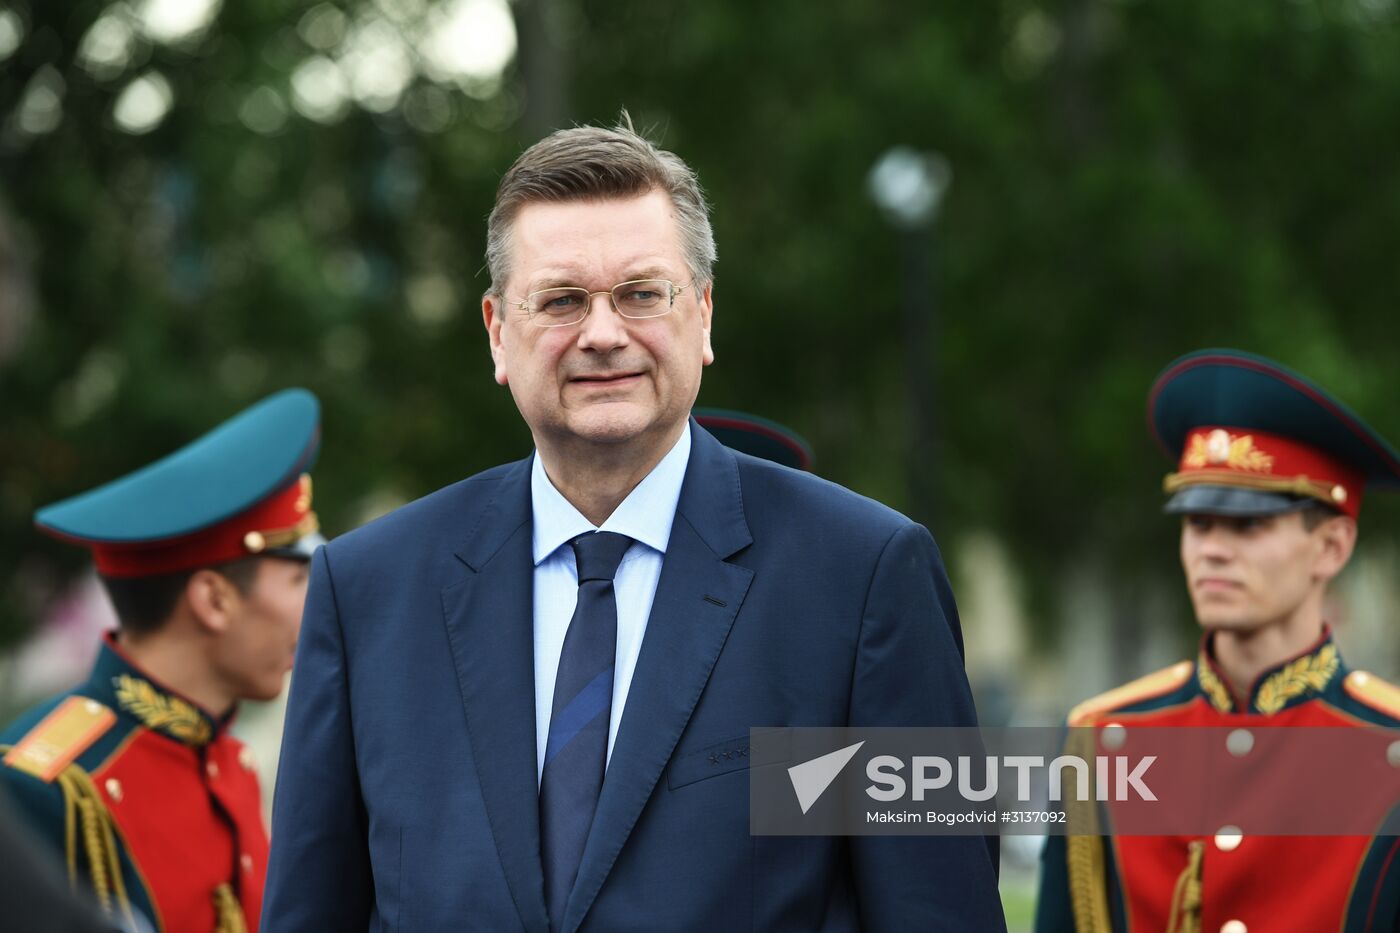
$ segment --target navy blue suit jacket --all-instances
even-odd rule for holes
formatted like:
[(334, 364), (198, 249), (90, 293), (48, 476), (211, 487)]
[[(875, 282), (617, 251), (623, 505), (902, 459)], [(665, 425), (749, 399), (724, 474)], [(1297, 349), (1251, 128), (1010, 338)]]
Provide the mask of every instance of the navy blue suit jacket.
[[(954, 602), (933, 540), (922, 526), (830, 482), (730, 451), (692, 422), (692, 450), (648, 626), (564, 926), (571, 931), (762, 930), (1003, 930), (993, 857), (983, 838), (754, 837), (749, 834), (747, 758), (709, 765), (711, 753), (745, 744), (751, 726), (964, 725), (975, 723)], [(528, 458), (461, 481), (330, 543), (315, 557), (293, 681), (275, 799), (272, 851), (263, 922), (264, 933), (353, 929), (548, 933), (539, 846), (533, 670), (530, 463)]]

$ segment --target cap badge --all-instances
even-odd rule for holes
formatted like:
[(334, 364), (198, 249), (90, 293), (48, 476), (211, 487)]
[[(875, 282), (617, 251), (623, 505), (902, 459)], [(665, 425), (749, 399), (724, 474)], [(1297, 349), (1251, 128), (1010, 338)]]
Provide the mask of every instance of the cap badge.
[(1183, 467), (1195, 469), (1224, 466), (1230, 469), (1268, 473), (1273, 471), (1274, 458), (1255, 446), (1255, 441), (1252, 435), (1233, 437), (1223, 429), (1214, 429), (1208, 435), (1194, 434), (1182, 462)]

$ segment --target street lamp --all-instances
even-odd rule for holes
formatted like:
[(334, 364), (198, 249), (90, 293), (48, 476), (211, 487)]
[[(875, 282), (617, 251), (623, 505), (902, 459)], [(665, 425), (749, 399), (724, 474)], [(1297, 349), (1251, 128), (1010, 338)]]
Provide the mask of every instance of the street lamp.
[(906, 469), (910, 514), (917, 520), (931, 525), (936, 515), (938, 440), (936, 353), (933, 348), (937, 310), (934, 276), (934, 222), (953, 177), (949, 161), (937, 152), (921, 152), (903, 145), (888, 149), (873, 166), (867, 180), (870, 195), (889, 223), (901, 233), (903, 286), (901, 324), (905, 353), (905, 367), (909, 417)]
[(952, 179), (952, 171), (947, 159), (937, 152), (920, 152), (905, 146), (896, 146), (886, 151), (871, 169), (868, 178), (868, 186), (872, 198), (893, 225), (902, 230), (912, 230), (928, 227), (934, 219)]

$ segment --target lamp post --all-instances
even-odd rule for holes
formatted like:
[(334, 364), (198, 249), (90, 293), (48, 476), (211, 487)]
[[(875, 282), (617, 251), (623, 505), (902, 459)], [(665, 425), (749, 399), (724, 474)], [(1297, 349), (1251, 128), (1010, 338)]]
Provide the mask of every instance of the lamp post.
[(937, 469), (939, 461), (936, 354), (933, 344), (936, 335), (937, 299), (934, 275), (934, 222), (953, 175), (947, 159), (935, 152), (922, 152), (898, 145), (886, 151), (873, 166), (868, 177), (869, 193), (888, 221), (900, 233), (902, 289), (901, 328), (905, 352), (904, 361), (908, 413), (906, 457), (906, 479), (909, 495), (909, 512), (916, 520), (931, 526), (937, 515)]

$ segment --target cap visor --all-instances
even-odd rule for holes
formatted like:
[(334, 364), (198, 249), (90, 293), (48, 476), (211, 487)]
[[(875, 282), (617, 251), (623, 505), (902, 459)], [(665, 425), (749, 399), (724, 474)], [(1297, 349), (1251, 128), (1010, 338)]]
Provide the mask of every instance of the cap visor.
[(1319, 502), (1311, 498), (1227, 486), (1197, 485), (1180, 489), (1165, 504), (1163, 511), (1169, 514), (1211, 514), (1229, 516), (1269, 516), (1299, 511)]

